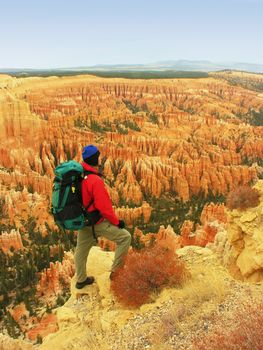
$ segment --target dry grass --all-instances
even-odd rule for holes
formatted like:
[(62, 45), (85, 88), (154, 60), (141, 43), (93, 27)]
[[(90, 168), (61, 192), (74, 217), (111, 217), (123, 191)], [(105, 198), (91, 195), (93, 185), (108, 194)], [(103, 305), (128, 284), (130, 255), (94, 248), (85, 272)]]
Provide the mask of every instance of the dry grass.
[(215, 270), (208, 270), (205, 275), (199, 266), (195, 270), (190, 272), (193, 273), (192, 280), (187, 281), (183, 288), (175, 292), (172, 297), (175, 305), (166, 314), (161, 317), (161, 322), (155, 332), (152, 332), (151, 341), (155, 346), (160, 346), (166, 343), (172, 335), (182, 333), (189, 334), (196, 324), (201, 321), (214, 321), (215, 313), (218, 304), (219, 304), (224, 300), (226, 293), (222, 276)]
[(51, 334), (47, 337), (49, 341), (45, 341), (39, 346), (39, 350), (65, 350), (78, 349), (101, 350), (108, 350), (106, 342), (101, 338), (100, 334), (102, 334), (101, 330), (98, 329), (98, 331), (93, 329), (92, 325), (87, 325), (84, 321), (80, 321), (75, 323), (69, 323), (66, 327), (62, 327), (57, 333)]
[(175, 349), (171, 346), (166, 344), (155, 344), (157, 345), (153, 345), (151, 348), (151, 350), (173, 350)]
[(180, 292), (183, 294), (182, 298), (187, 300), (188, 303), (197, 305), (201, 305), (206, 302), (212, 300), (222, 301), (225, 295), (224, 283), (220, 277), (218, 271), (214, 270), (206, 271), (206, 273), (203, 273), (203, 267), (201, 271), (201, 268), (199, 274), (197, 269), (196, 271), (197, 275), (192, 279), (188, 281), (184, 287)]
[(220, 320), (214, 328), (212, 332), (205, 337), (195, 339), (193, 343), (193, 350), (226, 350), (224, 349), (232, 350), (263, 350), (263, 337), (262, 333), (263, 325), (263, 303), (256, 304), (252, 302), (246, 304), (240, 305), (240, 309), (233, 314), (230, 321), (226, 322), (225, 320)]

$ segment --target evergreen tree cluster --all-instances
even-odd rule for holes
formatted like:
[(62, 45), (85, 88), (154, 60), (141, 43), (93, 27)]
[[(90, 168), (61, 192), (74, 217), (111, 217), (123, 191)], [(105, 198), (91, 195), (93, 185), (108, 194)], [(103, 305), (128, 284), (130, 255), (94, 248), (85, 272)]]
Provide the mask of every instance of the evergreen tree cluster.
[[(20, 333), (19, 328), (8, 311), (8, 306), (12, 307), (22, 302), (24, 302), (28, 311), (31, 315), (35, 314), (35, 310), (40, 302), (35, 298), (36, 290), (36, 285), (38, 281), (38, 273), (49, 267), (51, 262), (62, 261), (64, 255), (64, 251), (70, 251), (76, 244), (74, 232), (66, 232), (62, 230), (54, 232), (46, 225), (48, 233), (45, 237), (36, 229), (36, 224), (35, 219), (31, 218), (23, 224), (29, 234), (26, 240), (22, 235), (24, 246), (24, 250), (15, 251), (12, 247), (7, 255), (0, 248), (0, 316), (3, 316), (4, 321), (0, 327), (4, 327), (12, 337), (17, 337)], [(51, 255), (50, 250), (50, 246), (58, 246), (57, 253)], [(61, 303), (61, 297), (58, 302)]]
[(147, 200), (152, 207), (153, 208), (150, 219), (149, 224), (142, 224), (137, 227), (145, 233), (157, 233), (161, 225), (167, 226), (169, 223), (178, 235), (185, 220), (190, 220), (194, 222), (194, 227), (198, 224), (200, 224), (200, 216), (203, 209), (205, 205), (211, 202), (216, 203), (225, 203), (225, 196), (218, 194), (213, 194), (211, 190), (209, 190), (206, 196), (202, 191), (197, 195), (193, 195), (188, 201), (184, 202), (176, 197), (172, 197), (171, 195), (163, 196), (161, 198), (157, 198), (153, 197), (148, 199)]

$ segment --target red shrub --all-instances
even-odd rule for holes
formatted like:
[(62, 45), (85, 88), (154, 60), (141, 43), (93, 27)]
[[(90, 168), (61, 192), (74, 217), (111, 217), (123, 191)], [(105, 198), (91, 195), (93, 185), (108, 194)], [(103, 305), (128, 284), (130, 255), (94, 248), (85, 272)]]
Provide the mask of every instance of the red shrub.
[(137, 307), (150, 300), (150, 292), (158, 291), (165, 286), (180, 286), (186, 276), (188, 275), (183, 263), (179, 259), (175, 252), (165, 248), (155, 245), (155, 246), (138, 251), (133, 251), (127, 255), (123, 266), (117, 270), (111, 285), (111, 287), (118, 300), (122, 303), (127, 306)]
[(226, 326), (224, 319), (217, 326), (215, 330), (205, 337), (200, 337), (193, 342), (193, 349), (196, 350), (257, 350), (263, 350), (263, 336), (262, 332), (263, 326), (263, 304), (255, 305), (249, 304), (241, 311), (235, 312), (231, 321), (231, 325)]
[(230, 209), (239, 209), (243, 210), (249, 208), (259, 205), (260, 201), (259, 200), (260, 196), (259, 191), (248, 186), (239, 186), (234, 190), (229, 193), (227, 197), (226, 206)]

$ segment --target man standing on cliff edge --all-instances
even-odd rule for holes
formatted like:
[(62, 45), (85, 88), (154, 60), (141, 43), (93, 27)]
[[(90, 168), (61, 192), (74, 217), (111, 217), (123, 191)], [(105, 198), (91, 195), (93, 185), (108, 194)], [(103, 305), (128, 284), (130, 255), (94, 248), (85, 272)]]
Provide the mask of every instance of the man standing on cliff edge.
[[(85, 171), (93, 172), (84, 178), (81, 185), (83, 207), (88, 207), (87, 211), (91, 212), (97, 209), (100, 213), (101, 217), (94, 226), (96, 237), (102, 236), (116, 243), (116, 249), (113, 264), (111, 270), (110, 279), (113, 279), (114, 272), (122, 263), (123, 257), (127, 254), (131, 241), (131, 234), (124, 228), (125, 224), (123, 220), (119, 220), (112, 207), (112, 203), (98, 169), (100, 152), (96, 146), (92, 145), (88, 145), (84, 147), (82, 154), (83, 162), (81, 163)], [(74, 257), (75, 262), (77, 283), (76, 284), (76, 288), (80, 289), (87, 285), (91, 284), (95, 281), (93, 276), (87, 276), (86, 269), (86, 265), (89, 252), (92, 246), (97, 244), (96, 240), (93, 234), (91, 226), (86, 226), (78, 231), (76, 251)], [(93, 204), (89, 205), (93, 199)]]

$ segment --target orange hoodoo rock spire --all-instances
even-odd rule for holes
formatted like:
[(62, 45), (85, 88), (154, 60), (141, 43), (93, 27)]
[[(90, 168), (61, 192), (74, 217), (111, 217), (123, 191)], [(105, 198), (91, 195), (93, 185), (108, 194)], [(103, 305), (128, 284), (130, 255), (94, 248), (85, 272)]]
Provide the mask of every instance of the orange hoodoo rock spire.
[(21, 236), (19, 231), (14, 229), (13, 229), (9, 232), (11, 233), (5, 232), (5, 231), (1, 233), (0, 238), (0, 248), (4, 251), (2, 252), (7, 253), (12, 247), (14, 250), (18, 250), (23, 249), (23, 245)]

